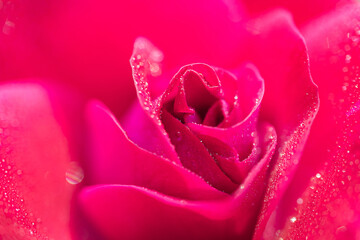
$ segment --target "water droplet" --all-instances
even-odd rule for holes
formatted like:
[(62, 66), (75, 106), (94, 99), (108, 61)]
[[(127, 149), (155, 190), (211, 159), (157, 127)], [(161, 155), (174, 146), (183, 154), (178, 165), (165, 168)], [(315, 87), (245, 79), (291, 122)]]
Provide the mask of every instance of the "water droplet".
[(345, 58), (345, 62), (348, 63), (350, 63), (351, 59), (351, 57), (348, 53)]
[(340, 234), (341, 233), (348, 231), (347, 230), (346, 226), (341, 226), (337, 228), (336, 231), (336, 235)]
[(79, 166), (77, 162), (70, 162), (70, 165), (67, 171), (66, 172), (65, 177), (66, 175), (66, 181), (70, 184), (78, 184), (82, 181), (84, 177), (84, 173), (82, 168)]
[(8, 35), (12, 33), (10, 32), (12, 32), (14, 27), (15, 27), (15, 23), (9, 20), (6, 20), (5, 24), (4, 25), (2, 30), (4, 34)]
[(175, 137), (177, 141), (181, 141), (182, 139), (182, 135), (180, 131), (178, 131), (175, 133)]
[(161, 75), (161, 69), (159, 65), (160, 64), (155, 63), (151, 63), (153, 64), (150, 64), (150, 74), (155, 77)]
[(296, 217), (293, 217), (289, 220), (293, 223), (297, 220)]
[(317, 173), (316, 176), (316, 178), (321, 178), (321, 174), (319, 173)]
[(303, 199), (302, 198), (298, 198), (297, 200), (297, 204), (301, 205), (302, 203), (303, 205)]

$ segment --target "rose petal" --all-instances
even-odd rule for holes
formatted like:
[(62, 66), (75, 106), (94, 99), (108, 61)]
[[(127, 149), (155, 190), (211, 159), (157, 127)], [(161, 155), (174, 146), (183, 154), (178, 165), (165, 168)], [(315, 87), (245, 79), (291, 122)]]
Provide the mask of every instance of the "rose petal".
[(229, 107), (225, 100), (220, 100), (215, 103), (214, 103), (212, 107), (210, 107), (204, 118), (203, 122), (201, 123), (204, 125), (216, 127), (220, 124), (228, 117), (229, 113)]
[(312, 122), (317, 112), (318, 104), (317, 88), (312, 81), (309, 69), (307, 51), (303, 40), (294, 25), (289, 14), (283, 11), (275, 11), (263, 16), (249, 24), (249, 29), (252, 29), (253, 36), (250, 40), (248, 58), (255, 63), (265, 81), (266, 91), (261, 105), (260, 116), (260, 121), (264, 120), (270, 122), (276, 128), (279, 141), (277, 154), (272, 161), (273, 169), (271, 173), (265, 198), (264, 203), (255, 234), (254, 239), (261, 239), (267, 221), (282, 195), (293, 175), (302, 152), (303, 146), (306, 141)]
[(236, 150), (225, 143), (216, 138), (205, 135), (196, 135), (200, 139), (223, 172), (234, 182), (240, 185), (246, 177), (253, 166), (257, 163), (260, 158), (261, 147), (259, 146), (259, 142), (257, 138), (255, 138), (254, 146), (249, 156), (245, 159), (239, 159), (239, 155)]
[[(153, 67), (157, 66), (158, 69), (163, 57), (161, 52), (147, 40), (143, 38), (138, 38), (135, 43), (134, 46), (133, 54), (130, 60), (130, 63), (133, 70), (133, 78), (137, 93), (140, 105), (142, 109), (135, 109), (134, 115), (127, 119), (125, 126), (125, 128), (128, 134), (129, 138), (141, 147), (155, 153), (160, 156), (168, 158), (175, 163), (179, 163), (179, 160), (175, 151), (163, 127), (159, 118), (159, 104), (153, 99), (149, 90), (149, 78), (154, 72)], [(148, 141), (148, 139), (152, 139), (152, 141)]]
[(183, 166), (193, 172), (200, 176), (211, 185), (220, 190), (230, 193), (236, 189), (237, 185), (230, 180), (221, 170), (217, 165), (205, 147), (195, 135), (184, 125), (177, 119), (165, 110), (162, 111), (161, 119), (164, 125), (166, 131), (170, 138), (172, 143), (174, 146)]
[[(74, 186), (65, 180), (66, 173), (70, 169), (72, 174), (77, 174), (77, 166), (70, 155), (67, 141), (60, 126), (54, 116), (54, 112), (61, 109), (53, 109), (50, 101), (49, 94), (44, 88), (36, 84), (4, 84), (0, 86), (0, 167), (1, 171), (0, 186), (0, 236), (5, 239), (21, 239), (70, 238), (69, 224), (70, 218), (70, 204)], [(69, 179), (76, 180), (73, 175), (68, 175)]]
[(89, 103), (87, 116), (91, 134), (91, 171), (90, 176), (91, 180), (91, 184), (125, 184), (141, 186), (172, 196), (180, 197), (186, 199), (206, 199), (225, 198), (225, 194), (212, 188), (204, 181), (186, 169), (167, 160), (142, 149), (128, 139), (126, 135), (117, 122), (112, 114), (100, 104), (96, 102)]
[(165, 104), (174, 100), (174, 114), (180, 112), (182, 108), (185, 114), (188, 105), (203, 117), (205, 116), (206, 112), (223, 94), (220, 81), (216, 74), (215, 69), (208, 65), (200, 63), (183, 66), (171, 80), (168, 87), (161, 97), (159, 108), (166, 107)]
[[(101, 185), (82, 190), (80, 197), (80, 201), (88, 215), (93, 221), (95, 226), (102, 232), (107, 239), (194, 239), (217, 239), (230, 236), (232, 233), (227, 229), (225, 221), (221, 221), (224, 217), (225, 211), (221, 211), (220, 206), (212, 204), (199, 202), (191, 202), (183, 200), (171, 198), (143, 188), (134, 186), (118, 185)], [(200, 213), (205, 211), (205, 216)]]
[(187, 201), (166, 196), (147, 189), (135, 186), (115, 185), (104, 185), (89, 187), (83, 190), (78, 198), (84, 210), (97, 228), (109, 239), (120, 239), (125, 238), (148, 239), (230, 239), (249, 238), (253, 232), (251, 225), (256, 221), (257, 211), (263, 195), (264, 182), (268, 164), (275, 149), (276, 137), (274, 129), (269, 126), (264, 126), (262, 132), (266, 138), (263, 158), (249, 175), (244, 184), (236, 193), (233, 198), (222, 201)]
[[(314, 78), (320, 89), (321, 107), (308, 141), (298, 172), (292, 184), (296, 189), (290, 187), (283, 201), (289, 203), (283, 206), (282, 211), (278, 211), (276, 229), (282, 229), (285, 220), (287, 224), (282, 236), (293, 236), (326, 239), (354, 239), (358, 237), (359, 211), (358, 201), (359, 185), (358, 171), (359, 145), (359, 129), (358, 125), (359, 115), (359, 102), (360, 92), (358, 88), (359, 80), (358, 76), (360, 60), (359, 49), (360, 31), (359, 4), (354, 4), (334, 11), (310, 23), (303, 31), (308, 44), (311, 63), (311, 68)], [(297, 221), (289, 223), (289, 218)], [(296, 207), (297, 202), (303, 203)]]
[[(187, 125), (193, 132), (199, 135), (204, 135), (216, 138), (237, 150), (240, 160), (241, 160), (247, 157), (251, 151), (253, 140), (253, 136), (252, 136), (256, 129), (257, 119), (260, 106), (264, 92), (264, 82), (255, 67), (249, 64), (244, 66), (237, 70), (238, 79), (236, 89), (233, 96), (234, 108), (238, 107), (235, 105), (245, 105), (241, 110), (241, 114), (245, 114), (245, 118), (238, 122), (237, 120), (234, 125), (227, 128), (221, 128), (189, 123)], [(229, 118), (229, 122), (235, 122), (234, 119), (239, 119), (231, 112)], [(247, 96), (248, 100), (244, 100)], [(239, 96), (236, 99), (235, 96)]]

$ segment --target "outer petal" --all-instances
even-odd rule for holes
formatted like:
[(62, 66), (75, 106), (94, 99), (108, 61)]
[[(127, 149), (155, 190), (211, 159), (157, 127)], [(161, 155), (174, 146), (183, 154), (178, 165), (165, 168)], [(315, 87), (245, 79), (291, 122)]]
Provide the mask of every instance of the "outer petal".
[[(0, 176), (0, 236), (5, 239), (42, 239), (49, 238), (66, 239), (70, 238), (69, 228), (70, 210), (70, 201), (75, 187), (65, 180), (66, 173), (69, 167), (75, 167), (74, 163), (70, 164), (71, 160), (67, 141), (54, 115), (48, 92), (38, 85), (26, 84), (8, 84), (0, 86)], [(74, 179), (68, 174), (69, 180)]]
[(287, 9), (293, 13), (296, 23), (301, 24), (308, 21), (317, 16), (332, 10), (344, 4), (349, 3), (356, 2), (353, 0), (304, 0), (300, 1), (296, 0), (275, 0), (271, 1), (255, 0), (240, 0), (245, 6), (249, 12), (254, 14), (259, 13), (265, 10), (276, 7), (282, 7)]
[[(309, 47), (312, 73), (320, 89), (321, 107), (315, 122), (297, 174), (292, 185), (298, 189), (290, 187), (284, 202), (282, 209), (287, 211), (279, 211), (276, 229), (281, 229), (283, 222), (287, 220), (286, 228), (282, 234), (285, 238), (289, 236), (295, 236), (300, 239), (307, 236), (311, 239), (355, 239), (359, 236), (359, 187), (360, 181), (358, 177), (359, 151), (359, 99), (360, 95), (359, 86), (359, 71), (360, 57), (359, 53), (360, 27), (360, 7), (357, 3), (335, 11), (309, 24), (303, 31)], [(302, 203), (296, 207), (295, 212), (293, 211), (296, 202)], [(306, 186), (306, 191), (300, 195)]]
[(266, 124), (261, 130), (264, 137), (264, 148), (263, 157), (250, 173), (245, 181), (243, 186), (238, 189), (231, 199), (216, 201), (188, 201), (171, 197), (140, 187), (128, 185), (103, 185), (86, 188), (81, 192), (79, 200), (87, 215), (104, 236), (110, 239), (121, 239), (125, 238), (146, 239), (249, 239), (252, 234), (253, 227), (263, 195), (264, 184), (269, 162), (276, 146), (276, 137), (274, 129)]
[(253, 35), (249, 44), (249, 49), (248, 58), (253, 61), (258, 68), (265, 81), (266, 91), (261, 105), (260, 114), (260, 121), (264, 120), (268, 121), (275, 126), (279, 138), (279, 142), (276, 155), (272, 161), (273, 168), (270, 177), (263, 207), (255, 235), (255, 239), (261, 238), (263, 230), (268, 219), (281, 197), (295, 171), (313, 120), (317, 112), (318, 104), (317, 88), (312, 81), (309, 69), (307, 51), (304, 41), (293, 24), (291, 18), (286, 12), (280, 11), (274, 11), (249, 23), (249, 27)]

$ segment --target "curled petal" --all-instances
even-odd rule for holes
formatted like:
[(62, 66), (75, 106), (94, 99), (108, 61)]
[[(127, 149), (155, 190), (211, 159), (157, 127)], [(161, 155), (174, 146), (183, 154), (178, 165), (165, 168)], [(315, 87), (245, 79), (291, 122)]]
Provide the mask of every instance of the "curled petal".
[[(179, 163), (179, 160), (173, 147), (161, 123), (159, 113), (160, 110), (156, 101), (152, 99), (149, 88), (149, 78), (153, 72), (154, 65), (158, 69), (163, 57), (161, 52), (147, 40), (143, 38), (139, 38), (135, 41), (133, 54), (130, 60), (131, 66), (133, 70), (133, 78), (141, 108), (139, 111), (135, 111), (133, 115), (135, 118), (128, 119), (127, 124), (125, 128), (130, 138), (141, 147), (153, 152), (160, 156), (164, 156), (175, 162)], [(152, 141), (148, 141), (148, 139), (152, 139)]]
[(124, 184), (142, 186), (162, 193), (167, 195), (174, 196), (186, 199), (213, 199), (226, 197), (225, 194), (211, 187), (203, 180), (191, 172), (181, 166), (174, 163), (167, 159), (160, 157), (141, 148), (129, 140), (125, 133), (112, 115), (103, 105), (96, 102), (93, 102), (88, 105), (87, 117), (89, 124), (90, 136), (92, 149), (91, 154), (90, 170), (92, 179), (90, 181), (91, 184)]
[[(254, 136), (256, 130), (258, 114), (264, 93), (264, 82), (255, 67), (249, 64), (244, 66), (243, 66), (236, 71), (238, 79), (232, 88), (233, 90), (232, 94), (223, 94), (226, 96), (232, 96), (230, 103), (234, 103), (234, 109), (229, 115), (229, 123), (225, 122), (218, 127), (207, 126), (193, 123), (188, 123), (187, 126), (195, 133), (200, 135), (209, 136), (218, 139), (232, 147), (238, 152), (240, 160), (244, 159), (250, 154)], [(224, 83), (224, 92), (229, 93), (230, 89), (229, 84), (232, 81), (226, 81), (227, 79), (221, 82)], [(216, 71), (222, 73), (219, 69)], [(224, 76), (223, 72), (220, 76)], [(238, 117), (242, 115), (242, 119)], [(229, 124), (233, 122), (233, 126)]]
[(183, 166), (202, 177), (211, 185), (220, 190), (227, 192), (232, 192), (236, 189), (237, 185), (228, 178), (221, 170), (216, 163), (214, 159), (210, 156), (208, 151), (205, 147), (195, 135), (184, 125), (180, 121), (164, 110), (163, 111), (161, 117), (165, 128), (174, 146)]

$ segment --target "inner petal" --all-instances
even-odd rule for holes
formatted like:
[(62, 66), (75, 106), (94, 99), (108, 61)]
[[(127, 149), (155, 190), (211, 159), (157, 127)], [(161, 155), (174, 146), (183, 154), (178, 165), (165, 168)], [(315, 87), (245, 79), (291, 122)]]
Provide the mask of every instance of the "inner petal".
[(229, 114), (229, 107), (226, 101), (224, 100), (219, 100), (214, 104), (213, 104), (207, 112), (202, 123), (204, 125), (213, 126), (215, 127), (222, 123), (225, 119), (226, 120)]
[[(176, 114), (181, 112), (178, 110), (186, 110), (183, 108), (179, 108), (180, 102), (194, 110), (199, 115), (201, 119), (205, 119), (204, 118), (208, 110), (219, 98), (209, 91), (212, 87), (211, 91), (215, 88), (219, 88), (219, 86), (212, 86), (206, 85), (206, 82), (202, 74), (192, 70), (187, 70), (184, 74), (180, 79), (179, 90), (178, 94), (175, 99), (174, 106), (174, 113)], [(194, 113), (187, 111), (189, 112), (182, 111), (182, 113)], [(186, 103), (183, 102), (186, 101)]]
[(161, 116), (162, 122), (178, 154), (183, 166), (199, 176), (200, 176), (212, 186), (215, 188), (227, 193), (231, 193), (239, 186), (231, 180), (219, 167), (216, 163), (215, 159), (211, 156), (206, 148), (200, 140), (183, 124), (177, 119), (165, 110), (163, 110)]

